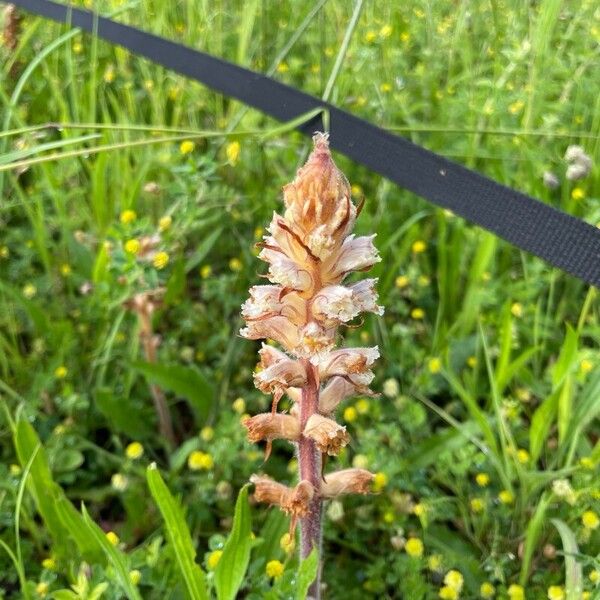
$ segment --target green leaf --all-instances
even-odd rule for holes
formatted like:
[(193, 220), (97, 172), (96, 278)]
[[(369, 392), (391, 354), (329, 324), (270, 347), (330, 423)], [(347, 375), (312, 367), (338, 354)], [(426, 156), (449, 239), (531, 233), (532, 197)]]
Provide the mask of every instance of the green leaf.
[(539, 541), (545, 521), (546, 513), (547, 508), (550, 502), (550, 497), (543, 495), (532, 517), (529, 521), (527, 528), (523, 552), (523, 557), (521, 565), (520, 584), (525, 587), (529, 574), (533, 555)]
[(30, 423), (21, 417), (16, 424), (14, 435), (14, 444), (20, 464), (24, 469), (33, 454), (37, 452), (31, 466), (30, 477), (27, 486), (35, 501), (37, 508), (60, 552), (65, 551), (68, 537), (68, 533), (60, 519), (56, 509), (56, 485), (53, 480), (46, 455), (39, 438)]
[(552, 369), (552, 379), (553, 389), (556, 389), (563, 381), (574, 365), (577, 357), (578, 337), (578, 333), (568, 324), (565, 338), (558, 358)]
[(79, 600), (79, 596), (72, 591), (67, 589), (61, 589), (63, 590), (58, 590), (52, 593), (51, 598), (54, 600)]
[(316, 548), (313, 549), (307, 558), (300, 563), (297, 574), (296, 581), (296, 600), (304, 600), (307, 596), (309, 587), (315, 579), (316, 579), (319, 565), (319, 556)]
[(170, 305), (181, 299), (185, 293), (186, 285), (186, 274), (184, 261), (180, 258), (174, 265), (171, 276), (169, 278), (164, 298), (164, 305)]
[(583, 587), (583, 582), (582, 567), (576, 558), (579, 552), (575, 535), (572, 531), (562, 520), (556, 519), (551, 519), (552, 524), (556, 527), (562, 540), (563, 550), (565, 557), (565, 582), (566, 600), (578, 600), (582, 597)]
[(215, 392), (214, 388), (200, 371), (196, 368), (173, 364), (159, 364), (140, 361), (135, 361), (132, 366), (145, 376), (149, 383), (158, 385), (162, 389), (168, 390), (188, 400), (197, 417), (197, 425), (204, 423), (214, 402)]
[(180, 574), (183, 578), (188, 595), (193, 600), (208, 600), (204, 573), (200, 567), (195, 561), (196, 551), (181, 508), (164, 482), (156, 466), (152, 463), (147, 470), (147, 480), (150, 491), (160, 511), (165, 523), (167, 538), (174, 552)]
[(260, 543), (256, 546), (253, 556), (253, 562), (261, 561), (259, 568), (265, 565), (270, 559), (278, 557), (282, 552), (280, 545), (280, 540), (283, 534), (287, 532), (289, 528), (289, 518), (280, 510), (269, 511), (259, 537)]
[(539, 457), (544, 444), (546, 440), (551, 426), (554, 420), (557, 411), (559, 391), (556, 391), (544, 400), (535, 411), (532, 417), (529, 434), (530, 444), (530, 452), (532, 460), (535, 463)]
[(148, 432), (148, 421), (136, 410), (132, 410), (130, 403), (126, 399), (117, 397), (110, 388), (99, 388), (95, 391), (94, 398), (97, 407), (107, 420), (115, 431), (124, 433), (133, 439), (139, 439), (145, 437)]
[(250, 513), (247, 497), (248, 493), (248, 485), (241, 489), (236, 502), (234, 520), (232, 530), (226, 542), (220, 559), (215, 572), (215, 582), (218, 600), (233, 600), (236, 596), (244, 578), (249, 562), (252, 543)]
[(125, 593), (130, 600), (142, 600), (140, 593), (129, 577), (129, 567), (125, 555), (112, 544), (107, 538), (104, 532), (93, 520), (88, 513), (84, 505), (82, 505), (83, 522), (89, 533), (100, 546), (108, 559), (109, 564), (113, 567), (118, 580)]

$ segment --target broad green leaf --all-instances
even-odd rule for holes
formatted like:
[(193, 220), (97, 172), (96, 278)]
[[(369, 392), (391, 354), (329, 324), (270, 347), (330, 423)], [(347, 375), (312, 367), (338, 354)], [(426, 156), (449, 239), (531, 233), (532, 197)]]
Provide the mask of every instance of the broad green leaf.
[(173, 550), (179, 571), (184, 581), (189, 598), (193, 600), (208, 600), (209, 596), (207, 592), (204, 572), (195, 561), (196, 551), (181, 508), (164, 482), (156, 466), (152, 463), (147, 470), (147, 480), (150, 491), (160, 511), (165, 523), (167, 538)]
[(186, 274), (183, 259), (179, 259), (175, 263), (168, 281), (166, 291), (164, 297), (164, 305), (170, 305), (181, 299), (185, 293), (186, 285)]
[(563, 550), (565, 557), (565, 582), (566, 600), (580, 600), (583, 592), (583, 582), (582, 567), (576, 558), (579, 552), (575, 535), (571, 529), (562, 520), (556, 519), (551, 519), (551, 521), (558, 531), (562, 541)]
[(81, 596), (79, 596), (72, 591), (67, 589), (61, 589), (63, 590), (58, 590), (52, 593), (51, 596), (52, 600), (79, 600)]
[(234, 600), (243, 581), (249, 562), (252, 544), (251, 531), (250, 511), (247, 498), (248, 494), (248, 485), (241, 489), (236, 502), (234, 520), (232, 530), (225, 544), (222, 555), (215, 572), (215, 582), (218, 600)]
[(168, 390), (188, 400), (196, 416), (199, 426), (205, 421), (214, 402), (215, 390), (203, 374), (196, 367), (173, 364), (161, 364), (136, 361), (132, 365), (145, 376), (149, 383), (158, 385), (162, 389)]
[(313, 549), (308, 557), (300, 563), (297, 573), (296, 582), (296, 600), (305, 600), (310, 586), (317, 576), (319, 564), (319, 557), (317, 549), (313, 547)]
[(113, 567), (117, 578), (127, 597), (131, 600), (143, 600), (137, 588), (132, 582), (129, 576), (129, 566), (124, 554), (114, 546), (107, 538), (104, 532), (91, 518), (83, 504), (82, 506), (83, 522), (87, 529), (89, 535), (99, 544), (106, 556), (109, 564)]

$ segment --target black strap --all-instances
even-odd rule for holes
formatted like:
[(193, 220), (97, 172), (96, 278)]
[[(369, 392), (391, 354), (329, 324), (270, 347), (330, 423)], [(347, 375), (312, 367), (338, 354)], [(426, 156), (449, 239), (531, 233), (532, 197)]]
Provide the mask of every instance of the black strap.
[[(204, 84), (217, 91), (237, 99), (281, 121), (290, 121), (319, 107), (327, 108), (330, 115), (331, 147), (403, 187), (491, 231), (518, 247), (531, 253), (595, 286), (600, 286), (600, 230), (585, 222), (455, 163), (307, 94), (268, 77), (207, 54), (78, 8), (44, 0), (10, 0), (14, 4), (31, 12), (59, 22), (66, 22), (89, 32), (96, 30), (98, 37), (123, 47), (156, 63)], [(320, 116), (299, 126), (301, 132), (311, 134), (323, 125)]]

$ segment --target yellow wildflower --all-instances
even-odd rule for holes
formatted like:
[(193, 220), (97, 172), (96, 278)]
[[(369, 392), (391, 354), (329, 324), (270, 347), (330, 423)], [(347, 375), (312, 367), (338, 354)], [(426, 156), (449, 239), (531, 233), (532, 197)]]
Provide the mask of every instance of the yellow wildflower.
[(125, 251), (129, 254), (136, 255), (140, 251), (141, 245), (139, 240), (134, 238), (132, 239), (127, 240), (124, 246)]
[(134, 441), (127, 445), (125, 452), (127, 458), (134, 460), (141, 458), (144, 453), (144, 447), (140, 442)]
[(521, 100), (517, 100), (509, 105), (509, 112), (514, 115), (519, 114), (517, 113), (521, 112), (524, 107), (524, 102)]
[(415, 254), (419, 254), (424, 252), (427, 248), (427, 243), (422, 240), (416, 240), (412, 245), (412, 252)]
[(389, 93), (392, 89), (392, 87), (390, 83), (385, 82), (380, 84), (380, 91), (383, 93)]
[(368, 413), (370, 408), (370, 404), (369, 401), (365, 398), (360, 398), (355, 404), (356, 410), (357, 408), (358, 413), (362, 414), (366, 414)]
[(118, 536), (115, 532), (111, 531), (108, 531), (105, 535), (107, 540), (114, 546), (116, 546), (119, 544), (120, 540)]
[(358, 416), (358, 413), (355, 407), (351, 406), (350, 406), (345, 409), (343, 413), (343, 417), (346, 422), (352, 422), (356, 420)]
[(590, 581), (595, 584), (600, 583), (600, 570), (594, 569), (588, 575)]
[(233, 141), (228, 144), (226, 148), (226, 154), (228, 162), (233, 166), (237, 163), (240, 155), (241, 149), (241, 144), (237, 141)]
[(440, 359), (436, 357), (429, 359), (428, 367), (430, 372), (430, 373), (435, 374), (439, 373), (442, 367), (442, 363)]
[(526, 464), (530, 461), (530, 456), (527, 450), (523, 449), (519, 449), (516, 454), (518, 462), (522, 464)]
[(498, 498), (501, 503), (506, 505), (511, 504), (514, 502), (514, 495), (508, 490), (503, 490), (498, 494)]
[(370, 44), (374, 42), (377, 37), (377, 35), (375, 31), (369, 30), (371, 31), (366, 32), (365, 36), (364, 37), (364, 41), (368, 44)]
[(215, 570), (221, 558), (223, 551), (221, 550), (214, 550), (208, 555), (207, 560), (207, 565), (209, 570)]
[(358, 454), (353, 458), (352, 462), (352, 466), (355, 468), (363, 469), (367, 469), (369, 465), (369, 461), (367, 457), (362, 454)]
[(467, 365), (472, 368), (476, 367), (477, 365), (477, 358), (474, 356), (469, 356), (467, 359)]
[(390, 37), (393, 31), (393, 27), (389, 24), (385, 24), (380, 30), (379, 32), (379, 36), (384, 39)]
[(487, 600), (493, 598), (495, 594), (495, 589), (493, 585), (489, 582), (484, 582), (480, 587), (480, 593), (481, 597)]
[(295, 541), (294, 536), (287, 532), (281, 536), (280, 541), (280, 548), (289, 555), (294, 551), (295, 545)]
[(422, 557), (424, 551), (424, 547), (423, 543), (421, 539), (414, 537), (410, 537), (406, 542), (405, 546), (405, 550), (408, 555), (412, 557), (418, 558)]
[(57, 379), (63, 379), (67, 376), (68, 372), (68, 370), (63, 364), (55, 369), (54, 374)]
[(581, 518), (582, 523), (585, 528), (589, 530), (593, 530), (597, 529), (600, 524), (600, 519), (598, 515), (592, 510), (587, 510), (589, 511), (584, 512)]
[(520, 585), (516, 584), (511, 584), (508, 589), (507, 592), (510, 600), (525, 600), (525, 595), (524, 588)]
[(135, 221), (137, 217), (136, 211), (129, 209), (126, 210), (122, 211), (120, 215), (120, 222), (125, 225), (129, 224)]
[(445, 575), (444, 580), (445, 585), (449, 587), (459, 593), (462, 589), (464, 584), (464, 580), (463, 576), (459, 571), (452, 569)]
[(213, 428), (209, 426), (204, 426), (200, 432), (200, 436), (202, 440), (207, 442), (212, 440), (214, 437), (214, 430)]
[(470, 501), (470, 506), (471, 510), (475, 513), (479, 513), (483, 511), (485, 507), (485, 503), (481, 498), (475, 497), (477, 498), (472, 498)]
[(235, 257), (230, 259), (229, 263), (229, 267), (232, 271), (236, 272), (240, 272), (243, 268), (243, 264), (241, 260), (239, 258)]
[(583, 359), (580, 364), (580, 371), (582, 374), (586, 374), (592, 371), (593, 367), (593, 364), (591, 360), (587, 359)]
[(284, 570), (284, 565), (278, 560), (270, 560), (267, 564), (265, 569), (267, 576), (273, 579), (277, 579), (283, 574)]
[(48, 594), (49, 588), (49, 584), (45, 582), (39, 582), (36, 586), (36, 591), (37, 595), (43, 598)]
[(548, 588), (547, 592), (547, 596), (549, 600), (565, 600), (565, 591), (563, 587), (554, 585)]
[(192, 470), (211, 470), (214, 465), (214, 461), (212, 456), (208, 453), (196, 450), (190, 453), (187, 463), (189, 468)]
[(154, 256), (153, 260), (153, 264), (156, 269), (161, 270), (167, 265), (169, 261), (169, 257), (168, 253), (163, 251), (158, 251)]
[(172, 218), (170, 215), (166, 215), (162, 217), (161, 217), (158, 224), (159, 231), (162, 232), (166, 231), (171, 227), (172, 223)]
[(140, 571), (136, 569), (134, 569), (129, 572), (129, 578), (132, 584), (134, 585), (138, 585), (141, 580), (142, 576)]
[(278, 73), (285, 73), (289, 71), (289, 65), (285, 62), (281, 62), (277, 65), (277, 69), (276, 69)]
[(4, 245), (0, 247), (0, 258), (1, 258), (5, 259), (9, 257), (10, 253), (10, 251), (8, 247)]
[(395, 280), (395, 284), (397, 288), (401, 289), (408, 286), (410, 281), (409, 282), (409, 278), (405, 275), (399, 275)]
[(386, 486), (388, 482), (388, 478), (386, 474), (382, 472), (377, 472), (374, 476), (372, 484), (372, 488), (374, 492), (379, 492), (383, 490)]
[(585, 198), (585, 192), (582, 188), (578, 187), (576, 187), (572, 190), (571, 194), (571, 198), (574, 200), (581, 200)]
[(514, 317), (519, 318), (521, 317), (523, 313), (523, 309), (521, 304), (517, 302), (516, 302), (512, 304), (511, 308), (511, 312)]
[(444, 600), (457, 600), (459, 597), (459, 593), (454, 589), (447, 585), (440, 588), (438, 596)]
[(23, 288), (23, 294), (25, 298), (30, 299), (34, 297), (37, 293), (37, 287), (30, 283), (26, 284)]
[(43, 568), (49, 570), (53, 571), (56, 570), (56, 563), (55, 559), (51, 557), (46, 557), (48, 558), (43, 559), (41, 564)]
[(200, 271), (200, 275), (202, 279), (207, 279), (212, 273), (212, 267), (209, 265), (205, 265), (201, 267)]
[(440, 571), (442, 567), (442, 558), (440, 554), (435, 554), (428, 557), (427, 566), (430, 571), (435, 572)]
[(181, 142), (179, 150), (182, 155), (186, 155), (189, 154), (194, 151), (195, 147), (195, 143), (193, 141), (189, 140), (185, 140)]
[(425, 314), (423, 309), (418, 307), (411, 310), (411, 317), (416, 320), (421, 320), (424, 318)]
[(239, 414), (243, 414), (245, 412), (246, 408), (246, 404), (244, 398), (240, 397), (233, 402), (232, 406), (234, 411)]
[(71, 274), (72, 270), (70, 265), (66, 263), (63, 263), (60, 268), (60, 272), (63, 277), (67, 277)]

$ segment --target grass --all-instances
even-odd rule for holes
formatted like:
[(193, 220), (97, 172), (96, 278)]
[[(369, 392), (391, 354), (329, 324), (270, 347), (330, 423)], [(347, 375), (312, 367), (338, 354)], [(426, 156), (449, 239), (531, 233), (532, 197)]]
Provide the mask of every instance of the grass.
[[(252, 506), (251, 524), (236, 493), (262, 464), (262, 454), (245, 441), (239, 417), (264, 410), (268, 402), (250, 385), (256, 347), (238, 336), (239, 306), (261, 269), (253, 247), (306, 150), (305, 141), (286, 127), (161, 68), (75, 30), (26, 15), (15, 50), (2, 49), (0, 160), (0, 394), (3, 402), (0, 477), (0, 586), (6, 598), (85, 598), (95, 590), (104, 597), (182, 598), (190, 580), (216, 594), (223, 581), (209, 557), (226, 546), (234, 514), (241, 515), (233, 532), (246, 545), (239, 527), (250, 527), (255, 535), (240, 581), (243, 597), (291, 597), (297, 559), (278, 544), (288, 525), (277, 514)], [(528, 599), (547, 598), (550, 586), (560, 586), (564, 598), (597, 597), (599, 534), (583, 516), (599, 510), (599, 311), (597, 291), (342, 158), (335, 157), (366, 206), (359, 221), (360, 232), (376, 231), (383, 262), (374, 269), (386, 315), (346, 334), (348, 344), (378, 344), (383, 358), (377, 373), (381, 399), (355, 399), (341, 409), (355, 442), (340, 458), (341, 466), (366, 465), (386, 482), (377, 496), (329, 504), (325, 538), (327, 598), (437, 598), (449, 570), (459, 570), (465, 582), (457, 597), (478, 598), (482, 583), (492, 583), (498, 598), (516, 599), (521, 584)], [(405, 3), (324, 1), (307, 6), (252, 2), (148, 2), (94, 2), (97, 11), (276, 77), (596, 225), (600, 220), (598, 166), (580, 182), (567, 181), (563, 156), (568, 144), (581, 144), (597, 165), (600, 153), (600, 107), (596, 78), (600, 22), (595, 3), (423, 1)], [(144, 363), (137, 316), (122, 306), (134, 293), (164, 287), (165, 297), (152, 322), (160, 341), (156, 369)], [(157, 244), (170, 258), (162, 270), (125, 252), (126, 241), (155, 235), (164, 216), (171, 217)], [(174, 449), (157, 435), (150, 386), (158, 383), (168, 400), (177, 442)], [(265, 470), (283, 480), (292, 478), (289, 452), (277, 444)], [(187, 459), (196, 450), (212, 457), (210, 468), (190, 470)], [(163, 504), (149, 493), (145, 467), (155, 461), (154, 490), (161, 488)], [(409, 555), (404, 542), (412, 536), (423, 541), (423, 556)], [(264, 570), (271, 559), (285, 564), (283, 575), (273, 580)], [(144, 455), (132, 459), (125, 450), (132, 440), (143, 443)], [(121, 541), (116, 548), (105, 545), (101, 531), (116, 531)], [(559, 177), (558, 189), (545, 188), (542, 177), (548, 169)], [(137, 216), (123, 224), (119, 216), (130, 208)], [(134, 585), (127, 574), (136, 569), (142, 578)], [(314, 565), (300, 571), (309, 582)], [(179, 507), (163, 518), (164, 506)], [(183, 154), (184, 140), (195, 145)]]

